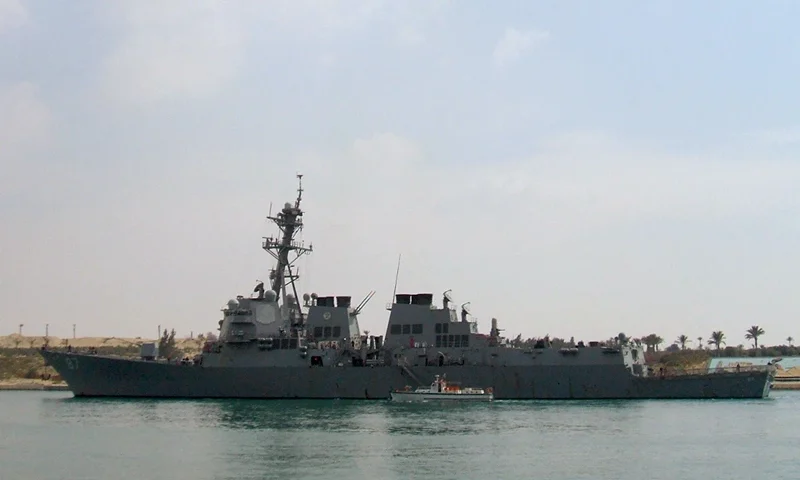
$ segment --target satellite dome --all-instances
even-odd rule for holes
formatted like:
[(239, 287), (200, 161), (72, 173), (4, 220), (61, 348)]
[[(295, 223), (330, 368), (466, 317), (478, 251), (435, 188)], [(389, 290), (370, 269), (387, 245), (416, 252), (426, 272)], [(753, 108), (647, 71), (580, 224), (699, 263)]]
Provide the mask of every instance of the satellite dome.
[(268, 302), (275, 302), (277, 298), (277, 295), (275, 291), (271, 290), (267, 290), (264, 294), (264, 299)]
[(228, 308), (230, 309), (234, 309), (238, 307), (239, 306), (239, 302), (238, 301), (234, 299), (230, 299), (227, 303)]
[(304, 303), (309, 301), (311, 297), (308, 293), (304, 293), (303, 296)]
[(292, 305), (296, 303), (296, 300), (293, 294), (290, 293), (286, 295), (286, 300), (287, 304)]
[(286, 202), (284, 206), (285, 209), (290, 209), (292, 208), (292, 204), (288, 202)]
[(319, 296), (315, 293), (312, 293), (311, 296), (312, 299), (317, 299), (318, 297)]

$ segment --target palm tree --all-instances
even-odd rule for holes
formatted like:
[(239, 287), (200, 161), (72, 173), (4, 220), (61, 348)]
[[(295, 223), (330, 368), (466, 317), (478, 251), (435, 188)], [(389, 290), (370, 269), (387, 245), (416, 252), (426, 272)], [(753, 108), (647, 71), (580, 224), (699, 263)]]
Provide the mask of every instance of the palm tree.
[(792, 336), (788, 336), (786, 340), (788, 342), (789, 346), (793, 346), (793, 340), (794, 340)]
[(664, 342), (663, 338), (655, 334), (650, 334), (642, 338), (642, 342), (647, 346), (647, 351), (650, 352), (654, 351), (658, 351), (658, 346)]
[(745, 337), (746, 339), (754, 341), (754, 348), (758, 350), (758, 337), (765, 333), (763, 329), (757, 325), (755, 325), (750, 327), (747, 331)]
[(702, 340), (703, 342), (703, 337), (697, 337), (698, 343), (698, 349), (701, 350), (703, 349), (703, 345)]
[(724, 340), (725, 336), (722, 331), (713, 331), (711, 337), (707, 343), (710, 345), (716, 345), (717, 351), (719, 351), (722, 344), (726, 344)]
[(685, 350), (686, 346), (686, 344), (690, 342), (691, 341), (688, 336), (687, 336), (683, 334), (677, 338), (677, 342), (680, 346), (681, 350)]

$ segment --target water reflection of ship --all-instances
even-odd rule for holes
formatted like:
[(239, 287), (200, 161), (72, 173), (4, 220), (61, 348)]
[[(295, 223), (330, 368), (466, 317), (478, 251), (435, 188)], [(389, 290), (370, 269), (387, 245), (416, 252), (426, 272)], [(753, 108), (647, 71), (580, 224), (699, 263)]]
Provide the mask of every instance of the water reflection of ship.
[(261, 430), (288, 430), (327, 429), (333, 431), (358, 431), (354, 423), (357, 417), (369, 408), (369, 404), (360, 403), (355, 401), (340, 400), (331, 402), (312, 400), (273, 401), (243, 400), (222, 400), (213, 402), (216, 412), (216, 427), (228, 429)]

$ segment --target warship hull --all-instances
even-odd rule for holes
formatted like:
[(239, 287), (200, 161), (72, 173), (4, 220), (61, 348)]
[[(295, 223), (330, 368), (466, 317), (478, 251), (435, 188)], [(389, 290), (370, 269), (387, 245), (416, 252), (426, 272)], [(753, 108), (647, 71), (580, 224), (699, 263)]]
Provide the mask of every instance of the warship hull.
[(495, 400), (556, 399), (657, 399), (764, 398), (768, 396), (771, 374), (766, 370), (733, 372), (705, 373), (694, 375), (638, 377), (633, 375), (623, 365), (489, 366), (422, 366), (410, 368), (395, 366), (368, 366), (364, 367), (308, 366), (199, 366), (53, 351), (41, 351), (44, 358), (63, 378), (76, 397), (215, 398), (292, 399), (389, 399), (392, 390), (427, 384), (437, 375), (444, 375), (451, 381), (482, 388), (492, 387)]

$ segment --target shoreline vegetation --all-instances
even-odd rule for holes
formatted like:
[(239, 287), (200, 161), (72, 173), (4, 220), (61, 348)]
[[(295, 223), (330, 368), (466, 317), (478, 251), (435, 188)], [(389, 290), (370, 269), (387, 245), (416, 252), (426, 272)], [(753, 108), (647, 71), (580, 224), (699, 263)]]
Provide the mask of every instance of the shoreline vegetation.
[[(0, 337), (0, 391), (17, 390), (67, 390), (66, 385), (52, 368), (45, 365), (39, 351), (44, 346), (60, 349), (70, 347), (76, 352), (91, 351), (100, 355), (110, 355), (135, 358), (139, 356), (141, 344), (150, 342), (160, 344), (160, 351), (167, 351), (172, 358), (191, 357), (200, 353), (203, 345), (208, 340), (217, 340), (212, 333), (180, 339), (175, 337), (175, 332), (165, 333), (161, 339), (124, 338), (114, 337), (85, 337), (69, 339), (61, 339), (56, 337), (24, 336), (16, 334)], [(658, 369), (663, 367), (666, 374), (693, 371), (708, 371), (714, 359), (735, 357), (742, 366), (763, 364), (763, 359), (800, 356), (800, 348), (791, 345), (775, 346), (762, 346), (746, 349), (742, 346), (721, 348), (716, 344), (711, 348), (686, 348), (686, 342), (679, 346), (678, 342), (663, 350), (658, 349), (660, 337), (650, 335), (657, 338), (648, 338), (646, 357), (647, 363)], [(785, 368), (778, 364), (773, 390), (800, 390), (800, 366)], [(529, 343), (533, 344), (537, 339), (522, 340), (518, 337), (509, 343), (524, 347)], [(554, 338), (550, 340), (553, 347), (559, 347), (558, 342), (568, 343), (561, 339)], [(624, 335), (620, 334), (624, 341), (641, 341), (638, 339), (625, 339)], [(618, 337), (609, 341), (620, 341)], [(755, 359), (751, 364), (747, 358)]]

